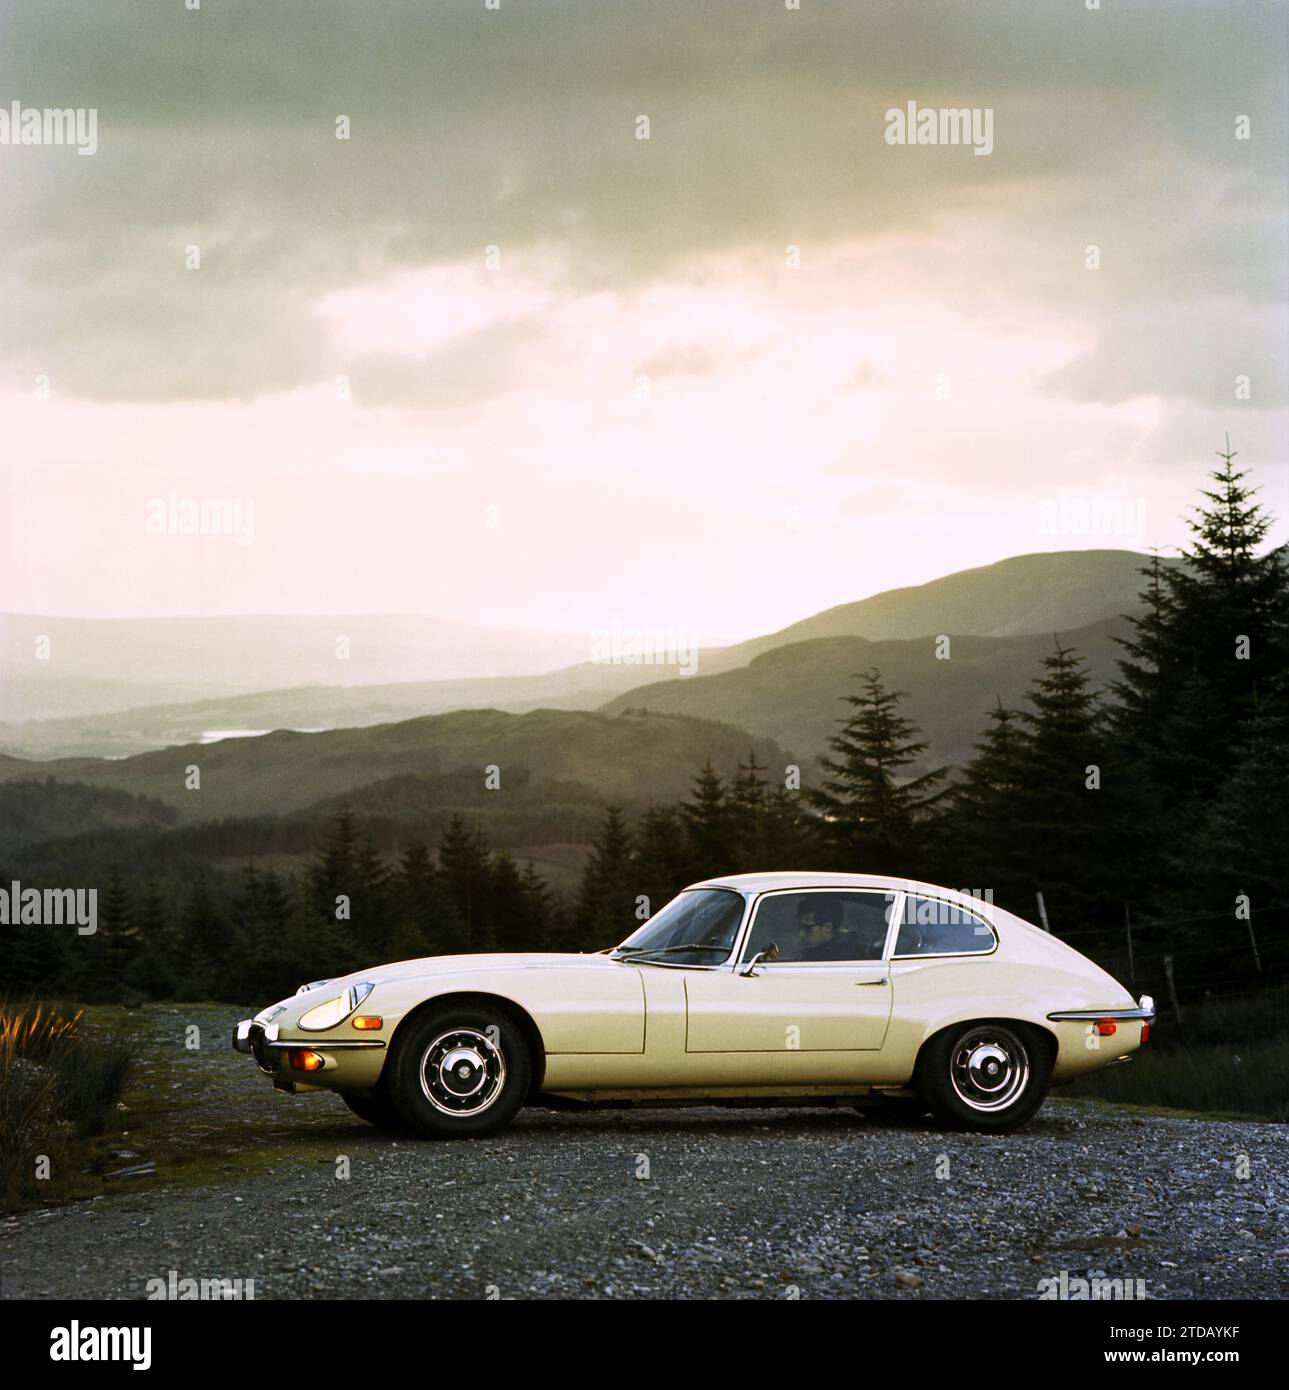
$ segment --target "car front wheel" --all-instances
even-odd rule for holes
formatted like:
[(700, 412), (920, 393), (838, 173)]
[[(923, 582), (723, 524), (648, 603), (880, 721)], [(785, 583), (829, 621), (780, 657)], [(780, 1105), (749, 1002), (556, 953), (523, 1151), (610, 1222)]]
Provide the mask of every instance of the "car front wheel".
[(479, 1138), (499, 1130), (511, 1120), (526, 1099), (531, 1080), (531, 1062), (524, 1038), (506, 1011), (484, 1004), (446, 1004), (430, 1008), (400, 1028), (389, 1062), (388, 1094), (400, 1116), (414, 1133), (435, 1138)]
[(978, 1021), (945, 1029), (927, 1044), (918, 1064), (918, 1090), (936, 1119), (958, 1128), (986, 1132), (1004, 1132), (1027, 1122), (1043, 1103), (1051, 1070), (1051, 1054), (1046, 1042), (1036, 1030), (1021, 1023)]

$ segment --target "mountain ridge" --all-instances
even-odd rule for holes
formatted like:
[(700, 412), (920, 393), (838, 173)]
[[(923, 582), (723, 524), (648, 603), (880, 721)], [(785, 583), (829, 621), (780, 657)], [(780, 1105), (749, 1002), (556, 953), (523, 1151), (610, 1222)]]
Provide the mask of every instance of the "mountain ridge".
[[(196, 743), (212, 731), (361, 727), (469, 708), (495, 708), (515, 714), (539, 708), (568, 709), (620, 708), (641, 689), (674, 682), (673, 667), (581, 662), (540, 673), (427, 681), (313, 682), (272, 689), (232, 690), (201, 700), (168, 700), (64, 717), (0, 723), (0, 749), (28, 757), (122, 756), (181, 743)], [(1134, 551), (1046, 551), (1014, 557), (831, 607), (774, 632), (725, 647), (700, 651), (697, 673), (682, 680), (699, 680), (745, 668), (760, 655), (805, 641), (844, 636), (876, 640), (913, 640), (934, 635), (1004, 637), (1078, 630), (1140, 610), (1141, 569), (1150, 559)]]

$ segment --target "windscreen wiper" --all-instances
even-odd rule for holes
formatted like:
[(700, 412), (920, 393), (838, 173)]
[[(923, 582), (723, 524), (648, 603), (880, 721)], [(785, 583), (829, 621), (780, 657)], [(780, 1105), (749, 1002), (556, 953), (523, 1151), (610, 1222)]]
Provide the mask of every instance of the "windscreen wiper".
[(668, 954), (689, 951), (717, 951), (723, 954), (728, 954), (730, 947), (710, 944), (695, 943), (662, 947), (646, 947), (626, 948), (622, 949), (620, 957), (650, 954)]

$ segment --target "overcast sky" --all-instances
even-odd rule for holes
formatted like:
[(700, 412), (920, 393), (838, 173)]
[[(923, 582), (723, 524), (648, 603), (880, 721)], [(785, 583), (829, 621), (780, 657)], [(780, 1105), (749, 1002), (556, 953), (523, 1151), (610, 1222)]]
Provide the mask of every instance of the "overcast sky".
[[(685, 630), (711, 642), (761, 633), (833, 604), (1030, 550), (1178, 545), (1197, 486), (1227, 431), (1288, 536), (1286, 14), (1280, 3), (966, 3), (601, 0), (301, 0), (164, 0), (0, 0), (0, 106), (96, 108), (97, 150), (0, 144), (0, 409), (5, 419), (0, 568), (3, 608), (72, 615), (416, 611), (512, 627), (581, 631), (613, 623)], [(991, 110), (993, 148), (888, 144), (886, 110), (909, 104)], [(148, 503), (169, 497), (253, 502), (253, 537), (153, 535)]]

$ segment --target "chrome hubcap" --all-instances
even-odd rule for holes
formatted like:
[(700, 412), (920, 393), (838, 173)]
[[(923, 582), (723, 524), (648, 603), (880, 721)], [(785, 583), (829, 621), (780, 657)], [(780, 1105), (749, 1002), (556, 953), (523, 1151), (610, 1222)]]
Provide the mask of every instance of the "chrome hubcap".
[(1005, 1109), (1022, 1095), (1028, 1083), (1030, 1068), (1028, 1053), (1020, 1039), (1008, 1029), (996, 1026), (980, 1026), (963, 1035), (955, 1045), (950, 1064), (950, 1078), (956, 1095), (967, 1105), (976, 1111), (989, 1112)]
[(504, 1087), (506, 1072), (504, 1055), (483, 1032), (472, 1028), (461, 1028), (442, 1034), (429, 1045), (421, 1059), (420, 1072), (422, 1089), (427, 1099), (441, 1112), (455, 1116), (472, 1116), (485, 1110), (495, 1102)]

